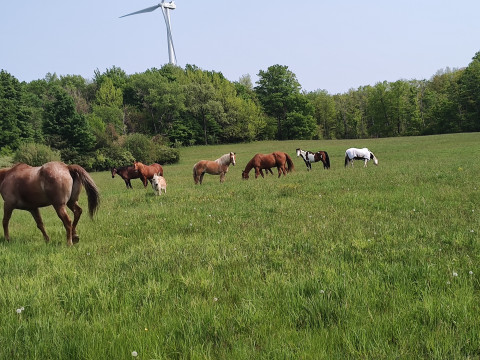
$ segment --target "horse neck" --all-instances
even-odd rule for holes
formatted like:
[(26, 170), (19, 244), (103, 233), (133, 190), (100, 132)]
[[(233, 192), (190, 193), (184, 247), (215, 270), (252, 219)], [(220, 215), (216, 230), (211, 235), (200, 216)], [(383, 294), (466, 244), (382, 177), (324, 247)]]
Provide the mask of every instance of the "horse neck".
[(225, 154), (221, 157), (215, 160), (219, 165), (227, 165), (227, 167), (230, 163), (230, 153), (226, 154)]
[(255, 158), (252, 158), (247, 164), (244, 170), (245, 173), (249, 173), (254, 166), (254, 162)]

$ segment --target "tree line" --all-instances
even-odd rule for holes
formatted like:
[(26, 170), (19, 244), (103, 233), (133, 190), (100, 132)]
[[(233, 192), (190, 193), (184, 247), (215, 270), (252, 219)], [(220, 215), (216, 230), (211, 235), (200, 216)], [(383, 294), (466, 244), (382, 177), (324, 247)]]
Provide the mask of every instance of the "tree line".
[(343, 94), (330, 94), (324, 90), (303, 92), (295, 74), (284, 65), (275, 65), (260, 71), (255, 86), (248, 74), (233, 82), (228, 80), (219, 72), (203, 70), (193, 65), (187, 65), (185, 69), (168, 64), (159, 69), (155, 68), (128, 76), (122, 69), (114, 66), (103, 72), (96, 70), (91, 81), (76, 75), (59, 76), (50, 73), (43, 79), (23, 83), (4, 70), (0, 70), (0, 156), (22, 156), (48, 152), (66, 162), (75, 162), (91, 170), (103, 170), (115, 165), (130, 163), (134, 160), (165, 163), (178, 161), (178, 147), (205, 144), (238, 143), (259, 140), (368, 138), (480, 131), (480, 51), (466, 68), (440, 70), (428, 80), (401, 80), (360, 87)]

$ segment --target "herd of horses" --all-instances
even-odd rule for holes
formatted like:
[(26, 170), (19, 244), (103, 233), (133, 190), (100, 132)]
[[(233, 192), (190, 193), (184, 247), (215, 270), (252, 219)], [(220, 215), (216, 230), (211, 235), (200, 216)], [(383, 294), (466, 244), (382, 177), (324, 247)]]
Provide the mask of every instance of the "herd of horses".
[[(79, 195), (83, 185), (87, 193), (89, 216), (93, 217), (100, 204), (99, 190), (87, 171), (78, 165), (67, 165), (61, 162), (53, 161), (38, 167), (32, 167), (26, 164), (20, 163), (10, 168), (0, 169), (0, 193), (4, 201), (4, 214), (2, 222), (6, 241), (10, 241), (8, 226), (13, 210), (18, 209), (29, 211), (33, 217), (46, 242), (49, 241), (39, 210), (40, 207), (52, 206), (63, 223), (66, 231), (67, 245), (72, 245), (80, 240), (75, 230), (83, 210), (78, 204)], [(111, 169), (112, 179), (117, 173), (125, 182), (127, 189), (132, 188), (130, 180), (140, 178), (145, 188), (150, 180), (156, 194), (160, 195), (162, 191), (166, 192), (166, 183), (161, 165), (156, 163), (148, 165), (135, 161), (133, 165)], [(272, 168), (277, 168), (279, 177), (293, 171), (295, 167), (290, 156), (284, 152), (274, 152), (270, 154), (255, 154), (242, 172), (242, 178), (248, 180), (251, 169), (255, 170), (255, 179), (260, 175), (264, 177), (264, 171), (273, 175)], [(213, 161), (207, 160), (202, 160), (196, 163), (193, 168), (193, 178), (195, 184), (202, 184), (205, 173), (220, 176), (220, 183), (224, 182), (229, 166), (236, 164), (236, 156), (235, 152), (230, 152)], [(310, 152), (297, 148), (295, 154), (303, 159), (309, 172), (312, 163), (322, 162), (325, 170), (330, 168), (330, 160), (327, 151)], [(363, 160), (365, 168), (368, 161), (373, 160), (374, 164), (378, 166), (378, 160), (368, 148), (350, 148), (345, 151), (345, 166), (349, 165), (353, 166), (353, 160)], [(66, 210), (67, 206), (72, 212), (74, 217), (72, 221)]]

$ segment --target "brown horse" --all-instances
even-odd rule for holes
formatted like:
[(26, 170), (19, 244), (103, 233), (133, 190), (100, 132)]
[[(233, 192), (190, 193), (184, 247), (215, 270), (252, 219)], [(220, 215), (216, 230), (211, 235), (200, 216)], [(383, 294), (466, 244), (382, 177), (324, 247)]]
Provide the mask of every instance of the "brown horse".
[(134, 166), (123, 166), (125, 167), (120, 167), (118, 168), (114, 167), (111, 169), (112, 179), (117, 174), (124, 180), (126, 185), (127, 189), (129, 188), (133, 189), (130, 180), (133, 179), (141, 178), (141, 176), (137, 169), (136, 171)]
[(148, 183), (147, 180), (151, 180), (155, 174), (162, 176), (163, 176), (163, 169), (161, 165), (156, 163), (152, 164), (148, 166), (143, 164), (143, 163), (135, 161), (134, 164), (134, 169), (139, 171), (137, 172), (139, 172), (141, 176), (140, 176), (144, 185), (146, 188)]
[(235, 165), (236, 161), (236, 156), (234, 152), (230, 152), (213, 161), (206, 160), (202, 160), (196, 163), (193, 168), (193, 176), (195, 184), (202, 183), (205, 172), (206, 173), (214, 175), (220, 175), (220, 182), (223, 183), (225, 179), (225, 175), (228, 171), (229, 164)]
[[(0, 170), (0, 192), (4, 201), (4, 215), (3, 220), (4, 236), (6, 240), (10, 241), (8, 226), (13, 210), (18, 209), (30, 211), (46, 242), (49, 242), (40, 213), (39, 208), (51, 205), (55, 208), (58, 216), (62, 221), (66, 230), (67, 245), (72, 245), (80, 240), (76, 232), (76, 227), (82, 213), (77, 201), (83, 184), (86, 190), (90, 217), (94, 215), (100, 203), (100, 199), (98, 189), (89, 174), (80, 165), (66, 165), (60, 162), (49, 162), (40, 167), (34, 167), (21, 163), (11, 168)], [(73, 224), (66, 210), (66, 206), (73, 211), (74, 217)]]
[[(284, 177), (288, 171), (289, 172), (294, 171), (294, 166), (293, 162), (291, 158), (287, 153), (281, 152), (276, 152), (269, 154), (256, 154), (249, 162), (242, 173), (242, 179), (249, 179), (249, 173), (252, 168), (255, 168), (255, 179), (260, 175), (264, 178), (263, 169), (269, 169), (273, 167), (277, 167), (278, 173), (279, 178), (283, 172)], [(285, 167), (287, 163), (288, 168)]]

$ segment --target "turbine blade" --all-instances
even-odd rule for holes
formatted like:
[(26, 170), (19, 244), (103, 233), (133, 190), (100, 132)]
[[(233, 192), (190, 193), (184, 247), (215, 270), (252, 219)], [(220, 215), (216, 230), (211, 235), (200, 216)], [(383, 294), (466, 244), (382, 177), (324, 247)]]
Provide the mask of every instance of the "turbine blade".
[(162, 6), (163, 5), (159, 4), (154, 6), (146, 8), (142, 10), (137, 11), (132, 13), (127, 14), (120, 17), (121, 18), (137, 14), (151, 12)]

